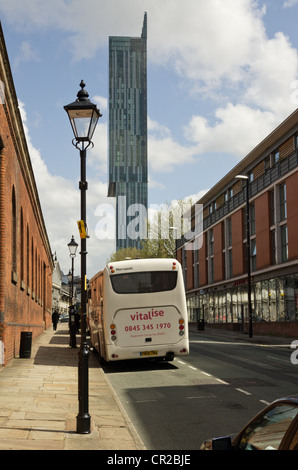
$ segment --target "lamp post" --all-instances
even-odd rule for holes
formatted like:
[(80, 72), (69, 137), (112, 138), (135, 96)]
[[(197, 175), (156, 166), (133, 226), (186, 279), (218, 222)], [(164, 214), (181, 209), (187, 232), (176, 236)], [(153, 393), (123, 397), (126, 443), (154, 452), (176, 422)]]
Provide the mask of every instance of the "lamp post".
[(72, 262), (71, 275), (71, 304), (73, 304), (73, 284), (74, 266), (74, 258), (76, 257), (76, 253), (78, 245), (75, 241), (74, 238), (74, 236), (72, 236), (71, 240), (68, 244), (69, 251)]
[(70, 341), (70, 344), (72, 348), (76, 348), (76, 332), (75, 311), (73, 303), (73, 287), (74, 265), (74, 258), (75, 258), (78, 245), (75, 241), (73, 235), (72, 238), (68, 245), (70, 255), (72, 262), (72, 266), (67, 276), (69, 283), (71, 283), (70, 307), (69, 316)]
[(249, 337), (252, 338), (253, 336), (252, 307), (251, 300), (251, 267), (250, 258), (251, 252), (250, 245), (250, 221), (249, 198), (249, 180), (248, 176), (242, 175), (238, 175), (234, 178), (244, 180), (246, 181), (246, 227), (247, 249), (247, 271), (248, 293), (248, 305), (249, 327)]
[(88, 99), (89, 96), (86, 90), (84, 90), (85, 84), (82, 79), (80, 85), (81, 89), (77, 94), (77, 100), (63, 107), (68, 115), (74, 134), (73, 144), (80, 152), (81, 179), (79, 185), (81, 193), (81, 219), (79, 223), (81, 242), (81, 340), (79, 353), (78, 370), (78, 382), (79, 412), (77, 416), (77, 433), (84, 434), (90, 433), (90, 417), (88, 409), (89, 405), (88, 393), (89, 383), (88, 369), (89, 353), (89, 349), (87, 343), (86, 324), (86, 303), (87, 299), (86, 284), (86, 259), (87, 255), (86, 246), (86, 240), (87, 236), (86, 231), (86, 192), (88, 188), (88, 184), (86, 180), (86, 151), (88, 147), (93, 147), (92, 138), (98, 120), (101, 114), (97, 106)]

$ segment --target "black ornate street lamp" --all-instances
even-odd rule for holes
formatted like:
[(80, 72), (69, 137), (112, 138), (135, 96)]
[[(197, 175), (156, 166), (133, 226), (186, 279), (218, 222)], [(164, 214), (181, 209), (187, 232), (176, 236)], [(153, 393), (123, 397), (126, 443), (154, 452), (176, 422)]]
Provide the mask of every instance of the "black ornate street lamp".
[(81, 192), (81, 219), (79, 223), (81, 242), (81, 341), (79, 353), (78, 376), (79, 412), (77, 416), (77, 433), (84, 434), (90, 433), (90, 417), (88, 409), (89, 402), (88, 395), (88, 372), (89, 350), (87, 343), (87, 333), (86, 308), (87, 296), (86, 287), (87, 283), (86, 276), (86, 240), (87, 236), (86, 231), (86, 192), (88, 188), (88, 184), (86, 180), (86, 151), (90, 146), (93, 147), (92, 138), (98, 119), (102, 116), (96, 104), (93, 104), (88, 98), (89, 96), (86, 90), (84, 90), (85, 84), (82, 79), (80, 84), (81, 90), (78, 92), (76, 101), (63, 107), (68, 115), (74, 134), (73, 145), (80, 151), (81, 171), (81, 179), (79, 185)]
[(71, 280), (70, 278), (71, 284), (71, 305), (73, 305), (73, 284), (74, 266), (74, 258), (76, 257), (76, 253), (78, 245), (75, 241), (74, 236), (72, 236), (71, 240), (68, 244), (69, 251), (72, 262), (71, 275)]
[(73, 284), (74, 270), (74, 258), (76, 257), (76, 253), (78, 245), (75, 241), (73, 235), (71, 240), (68, 244), (69, 251), (72, 262), (72, 266), (67, 276), (68, 278), (69, 283), (71, 286), (70, 299), (69, 318), (70, 340), (70, 344), (72, 348), (76, 348), (76, 331), (75, 312), (75, 308), (73, 303), (73, 299), (74, 295), (73, 294), (74, 288)]

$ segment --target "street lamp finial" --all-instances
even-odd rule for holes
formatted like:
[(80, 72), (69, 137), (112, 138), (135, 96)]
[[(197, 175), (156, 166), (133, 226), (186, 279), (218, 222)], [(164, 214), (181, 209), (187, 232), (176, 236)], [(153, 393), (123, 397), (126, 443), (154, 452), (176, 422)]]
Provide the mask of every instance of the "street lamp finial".
[(82, 79), (80, 83), (81, 90), (78, 91), (77, 95), (78, 101), (81, 101), (88, 100), (89, 95), (87, 91), (84, 88), (86, 85), (84, 81)]

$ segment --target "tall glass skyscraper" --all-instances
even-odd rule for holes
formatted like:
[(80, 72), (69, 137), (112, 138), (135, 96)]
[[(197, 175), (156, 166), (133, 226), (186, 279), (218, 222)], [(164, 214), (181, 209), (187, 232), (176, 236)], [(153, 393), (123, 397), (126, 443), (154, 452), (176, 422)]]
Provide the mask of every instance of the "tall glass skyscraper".
[(140, 247), (140, 241), (143, 237), (142, 229), (147, 225), (148, 193), (147, 136), (147, 14), (145, 13), (141, 37), (121, 37), (115, 36), (109, 37), (109, 187), (108, 196), (116, 197), (116, 250), (127, 247)]

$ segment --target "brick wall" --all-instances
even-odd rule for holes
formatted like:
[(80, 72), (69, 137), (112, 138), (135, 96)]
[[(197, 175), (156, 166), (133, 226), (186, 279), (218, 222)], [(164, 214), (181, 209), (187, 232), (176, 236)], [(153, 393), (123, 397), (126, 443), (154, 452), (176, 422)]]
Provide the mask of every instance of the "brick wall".
[(2, 32), (0, 27), (0, 80), (4, 83), (5, 99), (0, 105), (0, 282), (0, 340), (4, 342), (5, 352), (5, 364), (19, 355), (21, 331), (31, 331), (33, 339), (51, 325), (51, 311), (52, 277), (53, 262), (51, 252), (38, 195), (14, 88)]
[(297, 241), (298, 225), (298, 211), (297, 198), (298, 176), (298, 172), (296, 172), (289, 177), (288, 177), (286, 181), (287, 203), (287, 214), (288, 236), (288, 240), (289, 260), (293, 260), (298, 258), (298, 245)]

